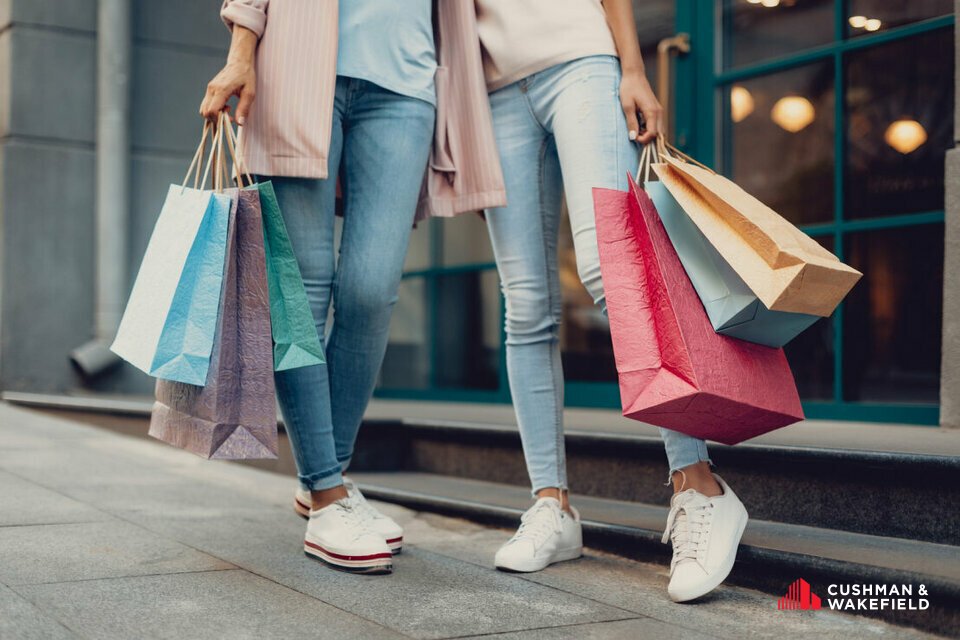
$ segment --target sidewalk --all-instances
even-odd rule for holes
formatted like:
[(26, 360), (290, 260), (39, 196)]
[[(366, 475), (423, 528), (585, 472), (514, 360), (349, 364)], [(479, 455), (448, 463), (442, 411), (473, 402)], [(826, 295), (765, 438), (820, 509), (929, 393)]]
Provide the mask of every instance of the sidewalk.
[(584, 559), (555, 566), (537, 574), (507, 574), (492, 570), (492, 556), (509, 532), (387, 505), (381, 507), (406, 527), (405, 547), (389, 577), (356, 576), (335, 572), (304, 556), (301, 543), (304, 525), (290, 507), (293, 479), (237, 464), (205, 461), (170, 447), (0, 404), (0, 639), (29, 638), (323, 638), (354, 639), (488, 637), (509, 639), (602, 638), (926, 638), (925, 634), (828, 611), (777, 612), (774, 596), (745, 589), (724, 586), (696, 605), (675, 605), (666, 598), (666, 568), (589, 551)]

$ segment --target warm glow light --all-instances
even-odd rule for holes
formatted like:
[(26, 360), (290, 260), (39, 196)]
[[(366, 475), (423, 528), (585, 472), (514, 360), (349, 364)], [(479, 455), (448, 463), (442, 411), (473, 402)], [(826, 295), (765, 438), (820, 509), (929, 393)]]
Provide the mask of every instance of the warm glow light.
[(856, 16), (851, 16), (848, 21), (851, 27), (856, 28), (863, 28), (866, 24), (868, 20), (865, 16), (858, 15)]
[(737, 85), (732, 88), (730, 97), (731, 101), (731, 115), (734, 122), (738, 123), (742, 121), (754, 111), (755, 103), (752, 95), (745, 87)]
[(762, 1), (760, 0), (747, 0), (749, 3), (754, 4), (758, 4)]
[(927, 134), (923, 126), (915, 120), (909, 119), (900, 119), (890, 124), (884, 135), (884, 139), (888, 145), (903, 154), (908, 154), (915, 150), (926, 142), (927, 138)]
[(771, 119), (782, 128), (791, 133), (796, 133), (808, 126), (815, 118), (815, 108), (808, 99), (798, 96), (786, 96), (777, 101), (771, 111)]
[(868, 31), (872, 31), (871, 32), (879, 30), (882, 24), (881, 20), (875, 18), (873, 19), (868, 19), (863, 27)]
[(780, 0), (761, 0), (761, 4), (765, 7), (770, 7), (768, 8), (776, 7), (780, 4)]

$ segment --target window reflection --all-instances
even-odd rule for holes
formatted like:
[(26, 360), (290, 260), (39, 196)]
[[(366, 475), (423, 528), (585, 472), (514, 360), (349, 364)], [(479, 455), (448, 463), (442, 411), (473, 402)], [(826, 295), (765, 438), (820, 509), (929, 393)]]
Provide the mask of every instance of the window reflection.
[(725, 40), (724, 63), (725, 68), (737, 67), (796, 52), (833, 41), (834, 0), (758, 0), (724, 0), (723, 19), (727, 36)]
[(418, 389), (429, 389), (429, 377), (430, 357), (427, 338), (428, 320), (426, 297), (426, 279), (421, 277), (410, 277), (401, 281), (398, 301), (394, 309), (391, 321), (388, 346), (380, 374), (379, 386), (387, 388)]
[(911, 227), (854, 233), (846, 239), (847, 262), (864, 273), (863, 279), (848, 296), (844, 311), (844, 399), (853, 401), (937, 403), (939, 395), (939, 381), (941, 333), (944, 242), (942, 224), (927, 224)]
[(726, 89), (726, 101), (729, 108), (729, 133), (725, 141), (730, 176), (747, 191), (797, 225), (829, 221), (834, 217), (833, 185), (834, 181), (834, 93), (832, 64), (821, 62), (741, 82)]
[(953, 118), (954, 100), (953, 83), (944, 79), (953, 77), (953, 29), (944, 29), (930, 33), (848, 54), (846, 58), (847, 92), (847, 175), (845, 216), (849, 218), (862, 218), (938, 210), (943, 208), (945, 151), (953, 145)]
[(911, 0), (907, 1), (873, 0), (848, 0), (847, 10), (848, 16), (848, 36), (855, 37), (908, 24), (933, 17), (947, 15), (953, 12), (953, 0)]

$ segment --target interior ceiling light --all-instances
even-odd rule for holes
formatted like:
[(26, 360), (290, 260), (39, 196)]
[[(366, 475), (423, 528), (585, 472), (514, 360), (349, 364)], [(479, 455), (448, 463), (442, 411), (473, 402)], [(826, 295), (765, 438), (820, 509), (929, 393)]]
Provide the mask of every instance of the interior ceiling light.
[(879, 30), (882, 25), (881, 20), (874, 18), (867, 20), (864, 26), (866, 30), (871, 32)]
[(928, 136), (923, 126), (915, 120), (904, 118), (893, 122), (888, 127), (884, 135), (884, 139), (886, 143), (899, 152), (905, 155), (910, 153), (915, 150), (926, 142)]
[(809, 100), (800, 96), (787, 96), (778, 100), (774, 105), (771, 111), (771, 118), (775, 123), (788, 132), (796, 133), (808, 126), (815, 118), (815, 108)]
[(735, 123), (741, 122), (753, 112), (755, 107), (755, 102), (751, 93), (743, 86), (736, 85), (731, 90), (730, 101), (731, 99), (731, 117)]
[(776, 7), (780, 4), (780, 0), (761, 0), (761, 4), (765, 7), (771, 8)]
[(848, 21), (851, 27), (856, 28), (863, 28), (866, 24), (868, 20), (865, 16), (859, 15), (849, 17)]

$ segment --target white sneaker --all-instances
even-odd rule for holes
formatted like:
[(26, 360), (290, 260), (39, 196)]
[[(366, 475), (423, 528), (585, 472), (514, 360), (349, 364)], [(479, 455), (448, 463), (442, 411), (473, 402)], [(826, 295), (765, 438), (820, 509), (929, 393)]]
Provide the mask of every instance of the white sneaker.
[(381, 536), (369, 528), (364, 517), (360, 513), (355, 502), (348, 497), (337, 501), (319, 510), (310, 512), (304, 543), (304, 551), (309, 556), (322, 561), (335, 569), (356, 573), (381, 574), (392, 572), (392, 553)]
[(675, 494), (671, 501), (671, 508), (662, 542), (672, 541), (673, 550), (668, 591), (670, 598), (675, 602), (684, 602), (703, 596), (721, 584), (731, 571), (736, 557), (738, 546), (748, 519), (745, 507), (725, 482), (718, 475), (713, 475), (724, 492), (721, 496), (708, 497), (691, 489)]
[[(365, 518), (369, 527), (383, 536), (392, 553), (398, 554), (402, 551), (403, 541), (403, 528), (392, 519), (380, 512), (368, 502), (353, 481), (344, 476), (344, 485), (359, 514)], [(309, 491), (298, 487), (295, 496), (294, 510), (305, 519), (309, 517), (312, 501)]]
[(579, 558), (582, 554), (582, 532), (578, 514), (574, 510), (572, 514), (562, 509), (559, 501), (550, 497), (538, 499), (534, 505), (522, 515), (520, 527), (514, 536), (497, 551), (495, 558), (495, 565), (498, 569), (522, 572), (539, 571), (552, 563)]

